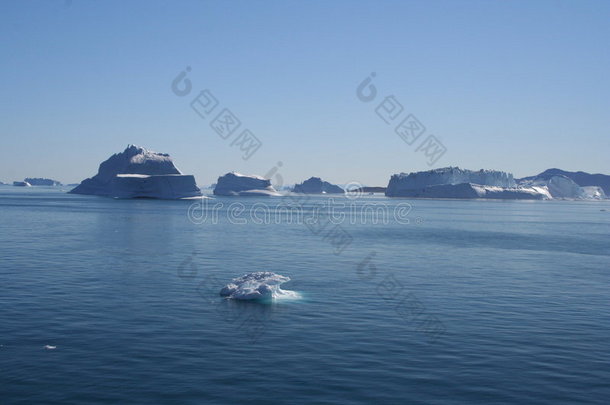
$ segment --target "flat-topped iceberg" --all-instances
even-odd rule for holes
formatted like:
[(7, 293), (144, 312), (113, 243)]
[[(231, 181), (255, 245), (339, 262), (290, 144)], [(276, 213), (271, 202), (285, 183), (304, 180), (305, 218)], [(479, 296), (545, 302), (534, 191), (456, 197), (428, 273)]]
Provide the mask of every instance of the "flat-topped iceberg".
[(296, 193), (313, 194), (344, 194), (344, 189), (338, 186), (325, 181), (318, 177), (312, 177), (300, 184), (295, 185), (292, 191)]
[(24, 181), (32, 185), (33, 186), (59, 186), (63, 185), (59, 181), (51, 179), (45, 178), (25, 178)]
[(457, 167), (446, 167), (427, 171), (396, 174), (392, 176), (389, 184), (386, 193), (393, 194), (398, 190), (407, 189), (416, 189), (438, 185), (453, 185), (467, 183), (508, 188), (517, 186), (512, 174), (500, 171), (492, 170), (482, 170), (476, 171), (461, 169)]
[(176, 167), (169, 155), (155, 152), (130, 144), (123, 152), (115, 154), (100, 164), (98, 172), (94, 177), (86, 179), (73, 189), (69, 193), (105, 196), (119, 198), (142, 198), (177, 199), (201, 196), (201, 192), (196, 184), (194, 176), (182, 174)]
[(518, 187), (512, 174), (500, 171), (490, 170), (483, 170), (475, 171), (462, 169), (455, 167), (444, 168), (421, 172), (394, 174), (391, 178), (385, 193), (389, 197), (443, 198), (468, 199), (472, 198), (497, 199), (547, 199), (552, 197), (546, 188), (533, 186), (525, 187)]
[(14, 181), (13, 184), (13, 186), (22, 187), (31, 187), (31, 184), (25, 181)]
[(217, 183), (213, 191), (213, 195), (226, 196), (278, 196), (280, 195), (272, 186), (270, 180), (256, 175), (245, 175), (235, 172), (230, 172), (218, 178)]
[(300, 295), (296, 292), (288, 290), (281, 290), (280, 285), (289, 281), (289, 277), (284, 276), (271, 272), (266, 271), (264, 272), (253, 272), (234, 279), (220, 290), (220, 295), (227, 298), (242, 300), (265, 300), (288, 299), (299, 298)]

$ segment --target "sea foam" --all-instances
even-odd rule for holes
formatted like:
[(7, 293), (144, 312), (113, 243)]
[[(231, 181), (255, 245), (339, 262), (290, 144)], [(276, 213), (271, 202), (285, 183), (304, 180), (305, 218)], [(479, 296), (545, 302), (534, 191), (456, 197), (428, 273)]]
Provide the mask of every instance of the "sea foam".
[(281, 290), (280, 285), (291, 280), (291, 278), (266, 271), (268, 272), (253, 272), (234, 279), (220, 290), (220, 295), (227, 298), (242, 300), (265, 300), (294, 299), (301, 297), (297, 292), (288, 290)]

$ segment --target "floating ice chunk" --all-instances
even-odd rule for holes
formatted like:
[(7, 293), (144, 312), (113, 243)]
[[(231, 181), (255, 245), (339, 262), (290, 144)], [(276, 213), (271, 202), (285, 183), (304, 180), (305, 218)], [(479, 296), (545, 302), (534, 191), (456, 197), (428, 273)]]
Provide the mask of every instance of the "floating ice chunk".
[(57, 348), (57, 346), (47, 345), (46, 345), (43, 347), (47, 350), (53, 350)]
[(293, 298), (299, 298), (299, 294), (293, 291), (280, 289), (280, 285), (291, 280), (289, 277), (284, 276), (271, 272), (253, 272), (234, 279), (220, 290), (220, 295), (227, 298), (242, 300), (267, 300)]

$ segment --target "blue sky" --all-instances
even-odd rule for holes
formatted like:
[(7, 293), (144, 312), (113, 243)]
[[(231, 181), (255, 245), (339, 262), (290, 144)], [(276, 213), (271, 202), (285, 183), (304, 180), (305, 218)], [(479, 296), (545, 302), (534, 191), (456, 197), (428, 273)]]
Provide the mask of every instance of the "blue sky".
[[(0, 181), (42, 176), (56, 178), (64, 182), (77, 182), (96, 173), (99, 163), (132, 143), (171, 154), (182, 172), (195, 174), (200, 184), (208, 184), (229, 170), (265, 174), (281, 160), (280, 172), (288, 184), (316, 175), (336, 183), (355, 181), (371, 185), (385, 185), (391, 174), (454, 165), (470, 169), (490, 168), (511, 171), (517, 176), (532, 175), (550, 167), (608, 173), (610, 118), (610, 1), (97, 1), (6, 1), (0, 3), (1, 150)], [(211, 116), (204, 120), (189, 107), (193, 97), (206, 88), (219, 100), (219, 108), (229, 108), (241, 122), (263, 142), (261, 148), (248, 160), (210, 127)], [(376, 105), (391, 94), (405, 107), (402, 117), (412, 113), (427, 129), (415, 144), (407, 145), (375, 112)], [(417, 144), (433, 134), (448, 150), (431, 167)], [(189, 65), (193, 91), (181, 98), (171, 91), (171, 81)], [(356, 88), (372, 71), (378, 97), (367, 104), (356, 98)]]

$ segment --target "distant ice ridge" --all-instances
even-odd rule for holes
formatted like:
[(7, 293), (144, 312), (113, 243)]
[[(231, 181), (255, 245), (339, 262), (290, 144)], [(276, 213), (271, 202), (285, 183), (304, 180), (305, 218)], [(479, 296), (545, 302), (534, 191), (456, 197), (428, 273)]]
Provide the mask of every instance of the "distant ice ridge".
[(253, 272), (234, 279), (220, 290), (220, 295), (227, 298), (242, 300), (266, 300), (289, 299), (295, 299), (301, 297), (297, 292), (288, 290), (281, 290), (280, 285), (291, 280), (289, 277), (284, 276), (271, 272), (265, 271), (263, 272)]
[(32, 185), (33, 186), (59, 186), (63, 185), (59, 181), (51, 179), (45, 178), (25, 178), (24, 181)]
[(227, 196), (281, 196), (272, 186), (270, 180), (256, 175), (246, 175), (235, 172), (230, 172), (218, 178), (217, 183), (213, 191), (214, 195)]
[(195, 197), (201, 196), (201, 191), (196, 185), (194, 176), (182, 174), (176, 167), (168, 154), (158, 153), (130, 144), (123, 152), (115, 154), (100, 164), (98, 172), (94, 177), (85, 180), (79, 185), (70, 191), (70, 193), (85, 194), (123, 198), (146, 198), (175, 199)]

